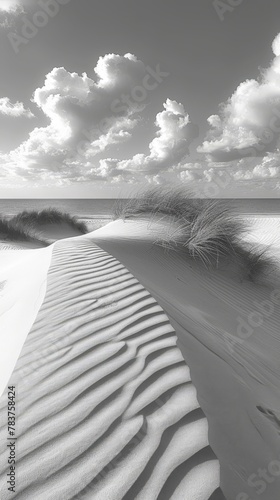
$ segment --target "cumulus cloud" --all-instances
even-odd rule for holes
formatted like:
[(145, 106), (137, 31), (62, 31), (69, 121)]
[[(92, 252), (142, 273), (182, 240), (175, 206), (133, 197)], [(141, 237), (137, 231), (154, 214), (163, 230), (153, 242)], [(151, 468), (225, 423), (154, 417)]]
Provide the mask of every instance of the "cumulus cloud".
[(22, 102), (17, 102), (13, 104), (8, 97), (2, 97), (4, 98), (0, 98), (0, 114), (6, 115), (8, 116), (17, 118), (22, 116), (23, 117), (32, 118), (35, 116), (34, 115), (29, 109), (25, 109), (25, 108)]
[(50, 174), (59, 175), (59, 163), (62, 177), (65, 173), (72, 178), (72, 172), (78, 172), (79, 166), (84, 176), (89, 170), (89, 176), (93, 176), (92, 167), (93, 159), (108, 147), (126, 141), (130, 138), (133, 129), (139, 121), (141, 112), (144, 108), (146, 103), (144, 98), (135, 93), (135, 89), (140, 88), (142, 83), (147, 77), (152, 78), (144, 64), (133, 55), (129, 53), (123, 56), (114, 54), (110, 54), (100, 57), (94, 70), (96, 78), (92, 78), (85, 73), (81, 75), (69, 72), (64, 68), (55, 68), (47, 75), (43, 86), (34, 91), (33, 101), (49, 120), (49, 125), (45, 127), (35, 128), (30, 134), (28, 139), (9, 155), (9, 159), (20, 165), (27, 172), (31, 170), (39, 172), (45, 169), (45, 165), (49, 165)]
[(260, 161), (257, 158), (256, 161), (248, 163), (247, 159), (243, 159), (236, 164), (235, 168), (231, 168), (232, 174), (232, 179), (239, 181), (245, 180), (274, 179), (280, 179), (280, 154), (276, 152), (277, 153), (271, 153), (267, 155)]
[(149, 145), (149, 154), (138, 153), (128, 160), (121, 160), (109, 158), (101, 160), (99, 166), (99, 174), (103, 177), (111, 177), (119, 179), (128, 179), (140, 175), (146, 175), (149, 182), (152, 177), (157, 183), (159, 178), (159, 174), (173, 168), (179, 168), (180, 164), (189, 153), (189, 147), (194, 138), (198, 137), (198, 127), (192, 123), (189, 116), (181, 103), (167, 99), (163, 105), (164, 110), (157, 114), (155, 124), (158, 129), (156, 136)]
[(280, 128), (280, 34), (273, 41), (272, 47), (275, 56), (269, 68), (263, 71), (258, 81), (251, 79), (241, 83), (226, 103), (221, 104), (221, 110), (219, 115), (212, 115), (207, 119), (211, 127), (204, 142), (198, 151), (203, 153), (210, 154), (215, 161), (229, 161), (248, 156), (255, 157), (262, 157), (268, 152), (274, 151), (279, 146)]
[(205, 178), (204, 173), (206, 162), (204, 161), (200, 161), (202, 162), (195, 162), (183, 163), (181, 164), (176, 168), (177, 174), (178, 179), (184, 183), (190, 183), (196, 181), (198, 182)]
[[(224, 177), (227, 171), (230, 179), (238, 183), (253, 180), (260, 182), (272, 182), (280, 178), (280, 153), (276, 148), (280, 130), (280, 54), (280, 38), (273, 43), (275, 58), (269, 69), (265, 71), (261, 82), (251, 80), (240, 85), (228, 102), (223, 106), (220, 115), (212, 115), (209, 120), (212, 130), (200, 151), (208, 154), (200, 159), (189, 161), (189, 149), (192, 142), (198, 135), (198, 128), (191, 120), (183, 104), (168, 98), (155, 119), (156, 133), (149, 145), (148, 153), (138, 153), (128, 159), (118, 159), (110, 150), (111, 146), (124, 143), (130, 139), (135, 128), (141, 119), (141, 113), (150, 99), (149, 95), (162, 79), (163, 73), (145, 67), (144, 63), (129, 53), (124, 55), (108, 54), (99, 58), (92, 74), (70, 72), (63, 68), (55, 68), (47, 74), (43, 85), (35, 90), (32, 100), (49, 121), (47, 126), (34, 128), (27, 139), (16, 149), (5, 155), (0, 153), (1, 175), (10, 179), (15, 184), (19, 182), (41, 182), (63, 184), (95, 180), (132, 183), (145, 179), (148, 183), (159, 184), (175, 180), (193, 185), (213, 184), (226, 185), (229, 179)], [(19, 102), (12, 104), (8, 98), (1, 98), (0, 103), (0, 113), (16, 117), (20, 116), (33, 117), (32, 112)], [(273, 109), (275, 113), (274, 128), (278, 127), (278, 109), (279, 113), (279, 131), (271, 138), (266, 132), (268, 122), (270, 126)]]
[(228, 162), (219, 162), (211, 160), (210, 155), (203, 158), (198, 162), (192, 162), (182, 165), (178, 171), (177, 176), (181, 182), (188, 185), (190, 189), (198, 195), (196, 196), (217, 197), (222, 196), (230, 190), (235, 194), (239, 192), (244, 194), (243, 188), (266, 188), (277, 191), (280, 187), (280, 152), (267, 153), (266, 156), (260, 159), (259, 157), (245, 158)]

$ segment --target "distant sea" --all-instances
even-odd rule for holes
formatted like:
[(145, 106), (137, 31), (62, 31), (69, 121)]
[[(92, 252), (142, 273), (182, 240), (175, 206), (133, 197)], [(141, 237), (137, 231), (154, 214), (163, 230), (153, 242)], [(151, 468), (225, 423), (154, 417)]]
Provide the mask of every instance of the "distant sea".
[[(0, 199), (0, 215), (5, 216), (12, 216), (24, 210), (34, 210), (39, 211), (46, 208), (55, 208), (61, 211), (69, 213), (83, 219), (105, 219), (110, 218), (114, 211), (114, 207), (117, 201), (116, 199)], [(244, 199), (224, 200), (229, 202), (242, 214), (250, 216), (280, 216), (280, 198), (278, 199)]]
[(0, 199), (0, 215), (5, 216), (11, 216), (25, 210), (33, 210), (40, 211), (47, 208), (54, 208), (63, 212), (69, 213), (83, 219), (108, 218), (113, 214), (115, 203), (116, 205), (116, 199)]

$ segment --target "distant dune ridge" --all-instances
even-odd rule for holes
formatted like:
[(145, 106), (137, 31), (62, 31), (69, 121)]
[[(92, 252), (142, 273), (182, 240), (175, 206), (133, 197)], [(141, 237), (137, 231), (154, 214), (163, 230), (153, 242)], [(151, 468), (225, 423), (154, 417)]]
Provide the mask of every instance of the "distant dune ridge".
[[(269, 481), (264, 485), (263, 499), (276, 500), (280, 490), (280, 394), (279, 333), (280, 315), (279, 248), (250, 230), (226, 202), (196, 199), (184, 191), (156, 188), (117, 208), (114, 221), (92, 232), (61, 214), (46, 211), (43, 215), (25, 212), (15, 217), (14, 222), (36, 231), (48, 246), (15, 252), (1, 251), (0, 267), (0, 331), (23, 344), (20, 356), (10, 356), (10, 383), (17, 386), (17, 486), (15, 498), (19, 500), (82, 500), (255, 500), (260, 498), (259, 470), (270, 471)], [(7, 397), (5, 391), (0, 399), (0, 482), (1, 500), (12, 498), (6, 488), (7, 458), (6, 443)], [(24, 295), (26, 313), (35, 320), (23, 323), (20, 317), (20, 294)], [(23, 283), (33, 267), (37, 269), (27, 292)], [(16, 287), (16, 275), (21, 276), (21, 290)]]

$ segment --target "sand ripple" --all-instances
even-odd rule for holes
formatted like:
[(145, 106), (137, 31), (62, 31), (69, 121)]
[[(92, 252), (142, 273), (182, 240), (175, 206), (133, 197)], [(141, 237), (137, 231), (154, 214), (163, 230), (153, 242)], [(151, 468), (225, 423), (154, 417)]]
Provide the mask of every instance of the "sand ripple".
[[(57, 242), (54, 246), (52, 261), (49, 271), (46, 295), (35, 322), (27, 338), (10, 381), (17, 387), (17, 485), (15, 499), (20, 500), (66, 500), (71, 499), (124, 500), (201, 500), (222, 498), (219, 488), (219, 464), (209, 445), (207, 420), (199, 406), (188, 368), (176, 344), (176, 335), (165, 313), (143, 286), (116, 259), (87, 240), (79, 238)], [(0, 456), (0, 481), (1, 499), (8, 499), (6, 480), (7, 453), (6, 449), (7, 425), (6, 393), (0, 400), (0, 436), (1, 450), (5, 450)]]

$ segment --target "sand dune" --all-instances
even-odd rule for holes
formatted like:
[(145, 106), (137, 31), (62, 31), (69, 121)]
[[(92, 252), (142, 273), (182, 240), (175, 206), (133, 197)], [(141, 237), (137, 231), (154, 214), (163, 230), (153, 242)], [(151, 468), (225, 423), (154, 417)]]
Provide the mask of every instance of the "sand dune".
[[(44, 249), (17, 251), (2, 251), (2, 303), (0, 327), (6, 327), (7, 350), (1, 357), (7, 356), (3, 388), (11, 373), (10, 383), (17, 386), (17, 488), (15, 498), (20, 499), (181, 500), (257, 500), (277, 500), (280, 489), (280, 391), (279, 334), (280, 313), (279, 256), (279, 219), (250, 219), (251, 229), (242, 235), (243, 241), (269, 248), (277, 263), (271, 278), (266, 266), (255, 283), (232, 257), (220, 259), (218, 268), (209, 269), (199, 260), (168, 245), (170, 230), (178, 232), (178, 224), (165, 217), (149, 218), (142, 214), (139, 219), (117, 220), (86, 235), (61, 240)], [(6, 487), (7, 459), (7, 403), (5, 392), (0, 400), (0, 479), (1, 499), (10, 498)]]
[[(219, 464), (208, 442), (208, 423), (198, 403), (195, 388), (191, 380), (189, 370), (176, 343), (177, 337), (166, 315), (153, 297), (120, 262), (94, 244), (90, 235), (57, 242), (48, 249), (22, 252), (36, 263), (46, 250), (52, 257), (47, 277), (47, 285), (43, 301), (28, 335), (10, 380), (17, 388), (17, 438), (16, 495), (12, 496), (18, 500), (75, 499), (129, 500), (178, 499), (202, 500), (223, 498), (219, 486)], [(0, 400), (0, 440), (2, 453), (0, 457), (0, 487), (3, 500), (11, 497), (6, 488), (7, 443), (7, 402), (5, 393)], [(30, 291), (30, 296), (37, 297), (38, 276)], [(15, 260), (18, 267), (25, 266), (25, 261)], [(23, 313), (17, 310), (17, 316), (22, 319)]]
[[(210, 444), (221, 463), (221, 486), (228, 500), (258, 499), (261, 490), (265, 491), (265, 500), (276, 500), (280, 491), (280, 375), (279, 354), (280, 290), (242, 280), (234, 266), (226, 265), (218, 270), (209, 271), (198, 262), (189, 259), (176, 252), (169, 253), (153, 243), (162, 230), (162, 224), (145, 220), (114, 222), (88, 236), (97, 244), (120, 260), (156, 299), (167, 314), (178, 336), (178, 344), (191, 370), (192, 379), (198, 391), (198, 400), (208, 420)], [(262, 471), (271, 470), (271, 463), (279, 469), (274, 475), (269, 474), (266, 481), (261, 477)]]

